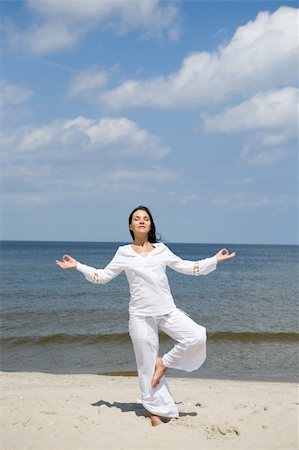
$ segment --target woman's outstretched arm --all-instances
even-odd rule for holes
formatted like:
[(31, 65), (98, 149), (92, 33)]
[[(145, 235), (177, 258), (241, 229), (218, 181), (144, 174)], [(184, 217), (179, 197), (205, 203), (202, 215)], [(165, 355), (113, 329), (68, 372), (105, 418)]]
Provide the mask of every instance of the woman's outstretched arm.
[(187, 275), (192, 275), (196, 276), (201, 275), (206, 275), (215, 270), (217, 266), (217, 263), (222, 262), (229, 260), (235, 256), (235, 252), (231, 253), (226, 249), (224, 247), (220, 250), (212, 257), (207, 258), (195, 261), (184, 260), (173, 253), (167, 248), (167, 259), (166, 263), (169, 267), (178, 272), (183, 273)]
[(103, 269), (96, 269), (90, 266), (85, 265), (76, 260), (69, 255), (64, 255), (61, 261), (56, 260), (57, 265), (63, 269), (75, 269), (82, 273), (89, 282), (96, 284), (103, 284), (107, 283), (117, 276), (118, 274), (122, 272), (123, 268), (122, 260), (120, 254), (119, 248), (110, 263)]

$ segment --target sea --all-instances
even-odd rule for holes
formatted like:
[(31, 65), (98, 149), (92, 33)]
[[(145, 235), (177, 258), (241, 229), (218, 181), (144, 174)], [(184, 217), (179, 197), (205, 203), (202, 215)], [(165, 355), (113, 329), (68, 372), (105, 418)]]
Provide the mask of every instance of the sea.
[[(133, 349), (128, 332), (128, 315), (129, 289), (125, 274), (121, 274), (106, 285), (94, 285), (85, 280), (83, 275), (75, 270), (61, 270), (54, 261), (68, 253), (79, 261), (97, 268), (103, 268), (109, 263), (121, 242), (69, 242), (1, 241), (1, 371), (60, 373), (67, 374), (95, 374), (136, 375), (136, 367)], [(234, 260), (218, 264), (217, 270), (205, 276), (191, 277), (166, 269), (176, 306), (190, 315), (193, 320), (207, 328), (207, 360), (200, 369), (191, 373), (169, 370), (168, 377), (183, 377), (298, 382), (299, 351), (298, 308), (298, 245), (249, 245), (231, 244), (225, 246), (231, 251), (237, 251)], [(196, 261), (214, 255), (224, 244), (200, 244), (166, 243), (173, 252), (182, 258)], [(160, 338), (160, 354), (168, 351), (175, 343), (162, 332)]]

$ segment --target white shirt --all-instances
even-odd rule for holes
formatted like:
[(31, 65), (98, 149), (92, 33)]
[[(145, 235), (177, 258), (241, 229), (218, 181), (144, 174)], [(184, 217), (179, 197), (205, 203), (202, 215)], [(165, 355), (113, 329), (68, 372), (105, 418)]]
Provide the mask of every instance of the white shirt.
[(114, 278), (123, 271), (125, 271), (129, 284), (130, 292), (130, 297), (129, 310), (130, 314), (146, 316), (158, 316), (170, 313), (176, 307), (170, 289), (168, 279), (166, 275), (166, 268), (167, 266), (180, 273), (197, 276), (207, 274), (216, 269), (217, 263), (216, 256), (197, 261), (184, 260), (172, 253), (168, 247), (162, 243), (155, 243), (152, 251), (143, 256), (134, 251), (130, 244), (119, 247), (110, 263), (103, 269), (96, 269), (78, 262), (77, 270), (84, 274), (85, 278), (92, 283), (101, 284), (105, 284)]

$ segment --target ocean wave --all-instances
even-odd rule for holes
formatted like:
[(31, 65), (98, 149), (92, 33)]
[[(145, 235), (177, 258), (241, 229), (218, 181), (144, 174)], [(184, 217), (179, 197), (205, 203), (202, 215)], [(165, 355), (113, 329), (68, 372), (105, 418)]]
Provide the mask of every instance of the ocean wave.
[(107, 334), (86, 335), (78, 334), (73, 334), (57, 333), (52, 335), (42, 336), (27, 336), (5, 337), (1, 339), (2, 345), (9, 345), (13, 346), (22, 345), (38, 345), (61, 344), (75, 344), (88, 345), (97, 344), (103, 342), (124, 342), (129, 340), (129, 333)]
[(228, 340), (237, 341), (255, 341), (253, 342), (262, 341), (299, 341), (299, 333), (293, 332), (275, 332), (277, 333), (269, 332), (240, 332), (224, 331), (220, 332), (212, 333), (208, 335), (209, 340), (222, 341)]
[[(44, 336), (25, 336), (5, 337), (1, 338), (1, 345), (6, 346), (39, 345), (37, 346), (50, 345), (74, 344), (81, 345), (95, 345), (103, 343), (125, 343), (130, 341), (130, 337), (128, 332), (121, 333), (87, 335), (85, 334), (70, 334), (60, 333)], [(221, 341), (252, 342), (271, 342), (276, 341), (295, 342), (299, 341), (299, 333), (293, 332), (244, 332), (222, 331), (220, 332), (208, 333), (208, 340), (217, 342)], [(163, 333), (160, 336), (160, 340), (165, 341), (171, 339)]]

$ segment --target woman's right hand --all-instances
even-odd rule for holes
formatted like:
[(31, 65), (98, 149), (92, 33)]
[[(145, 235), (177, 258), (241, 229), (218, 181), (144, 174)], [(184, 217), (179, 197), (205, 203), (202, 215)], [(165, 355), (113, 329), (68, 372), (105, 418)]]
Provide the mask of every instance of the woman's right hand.
[(56, 261), (57, 265), (63, 269), (76, 269), (77, 267), (77, 261), (69, 255), (64, 255), (61, 261), (57, 260)]

